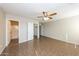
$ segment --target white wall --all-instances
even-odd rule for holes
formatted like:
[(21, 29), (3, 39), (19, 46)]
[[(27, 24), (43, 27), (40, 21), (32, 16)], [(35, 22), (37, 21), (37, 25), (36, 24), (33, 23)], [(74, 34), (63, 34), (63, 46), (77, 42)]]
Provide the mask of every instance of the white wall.
[(19, 30), (20, 28), (19, 35), (19, 43), (21, 43), (27, 41), (28, 41), (28, 30), (27, 27), (28, 29), (28, 25), (26, 21), (27, 19), (28, 21), (28, 19), (20, 17)]
[(0, 7), (0, 55), (1, 53), (5, 47), (6, 39), (6, 24), (5, 15), (2, 9)]
[(66, 42), (79, 44), (79, 15), (77, 16), (72, 16), (74, 17), (65, 18), (57, 21), (47, 22), (49, 23), (44, 23), (42, 26), (42, 35), (45, 36), (52, 38), (54, 38), (62, 41), (66, 41)]
[[(21, 17), (20, 18), (21, 22), (20, 20), (20, 32), (19, 30), (20, 34), (20, 38), (19, 36), (20, 40), (19, 42), (21, 43), (29, 40), (32, 40), (34, 32), (32, 33), (31, 31), (27, 31), (29, 30), (28, 27), (28, 23), (37, 24), (39, 24), (39, 22), (35, 20), (25, 18)], [(27, 37), (30, 36), (30, 39)], [(30, 30), (32, 30), (33, 31), (31, 27)], [(34, 29), (34, 28), (33, 27), (33, 29)]]

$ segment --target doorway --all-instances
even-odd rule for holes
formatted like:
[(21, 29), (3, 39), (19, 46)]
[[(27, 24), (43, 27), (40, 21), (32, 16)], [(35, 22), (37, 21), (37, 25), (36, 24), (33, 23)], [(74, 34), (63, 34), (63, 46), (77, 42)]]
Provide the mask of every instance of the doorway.
[(34, 24), (34, 38), (35, 40), (38, 36), (38, 28), (37, 24)]
[(34, 22), (29, 22), (28, 25), (28, 40), (39, 39), (40, 35), (39, 37), (39, 24), (33, 23)]
[(39, 39), (40, 35), (40, 29), (38, 28), (40, 28), (39, 25), (40, 24), (34, 24), (34, 39)]
[(10, 20), (10, 45), (18, 44), (19, 42), (19, 22), (17, 21)]

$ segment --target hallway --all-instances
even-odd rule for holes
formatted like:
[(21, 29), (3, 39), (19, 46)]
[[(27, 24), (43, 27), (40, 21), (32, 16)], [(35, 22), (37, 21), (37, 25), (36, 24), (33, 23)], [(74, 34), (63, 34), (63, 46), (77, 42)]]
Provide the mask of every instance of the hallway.
[(11, 42), (8, 47), (6, 47), (2, 54), (2, 55), (7, 56), (73, 56), (77, 55), (75, 56), (79, 55), (79, 47), (78, 45), (76, 49), (73, 44), (66, 43), (61, 41), (49, 38), (41, 36), (41, 38), (40, 39), (36, 39), (32, 40), (19, 44), (15, 44), (13, 43), (14, 41)]

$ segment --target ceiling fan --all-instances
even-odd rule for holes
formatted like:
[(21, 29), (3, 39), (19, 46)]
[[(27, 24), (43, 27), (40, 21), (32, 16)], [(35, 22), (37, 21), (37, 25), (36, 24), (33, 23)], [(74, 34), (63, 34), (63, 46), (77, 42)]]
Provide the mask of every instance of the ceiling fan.
[(43, 16), (38, 16), (38, 18), (41, 18), (46, 21), (54, 18), (51, 17), (58, 14), (57, 13), (53, 13), (49, 14), (49, 12), (42, 12)]

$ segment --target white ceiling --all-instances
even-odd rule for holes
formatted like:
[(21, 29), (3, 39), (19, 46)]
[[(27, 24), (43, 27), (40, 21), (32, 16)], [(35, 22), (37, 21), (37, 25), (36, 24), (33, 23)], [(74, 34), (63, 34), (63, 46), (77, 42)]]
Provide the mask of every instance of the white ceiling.
[(78, 15), (79, 13), (78, 14), (79, 10), (79, 4), (74, 3), (76, 4), (72, 3), (37, 3), (39, 4), (35, 3), (36, 4), (32, 3), (34, 4), (30, 3), (3, 3), (5, 4), (0, 4), (0, 8), (1, 6), (5, 12), (11, 14), (21, 16), (23, 16), (29, 19), (42, 20), (40, 19), (39, 19), (36, 17), (42, 15), (42, 12), (45, 11), (49, 11), (53, 13), (53, 12), (57, 12), (57, 15), (55, 16), (53, 16), (54, 21), (56, 19), (58, 19), (63, 18), (71, 16)]

